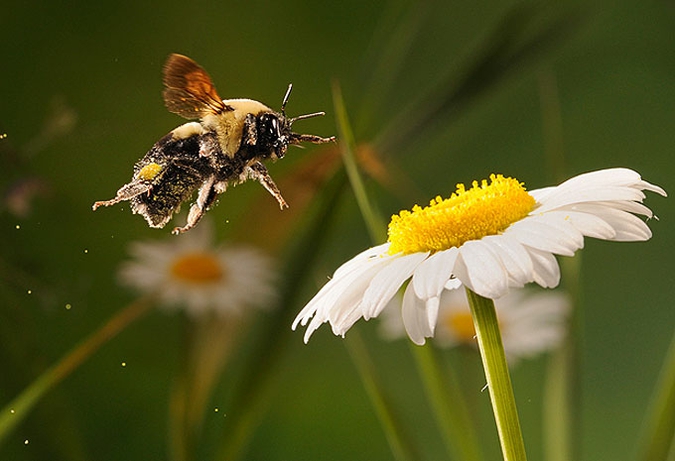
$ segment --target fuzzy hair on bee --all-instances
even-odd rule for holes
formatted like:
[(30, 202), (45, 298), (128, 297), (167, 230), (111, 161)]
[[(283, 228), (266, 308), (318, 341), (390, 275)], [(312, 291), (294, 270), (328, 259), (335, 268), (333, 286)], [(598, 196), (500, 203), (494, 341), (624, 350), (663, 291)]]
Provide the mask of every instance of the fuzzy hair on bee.
[(186, 225), (172, 229), (174, 234), (185, 232), (195, 226), (216, 200), (227, 188), (249, 180), (257, 180), (278, 202), (281, 209), (289, 207), (262, 161), (282, 159), (289, 146), (307, 142), (317, 144), (334, 142), (336, 138), (294, 133), (291, 126), (297, 121), (326, 114), (319, 112), (288, 118), (284, 112), (293, 85), (289, 85), (282, 102), (281, 111), (277, 112), (257, 101), (249, 99), (221, 99), (208, 73), (193, 60), (180, 54), (171, 54), (163, 67), (164, 101), (169, 111), (190, 120), (199, 119), (179, 126), (159, 140), (134, 167), (132, 180), (120, 188), (113, 199), (94, 202), (92, 209), (129, 201), (133, 213), (142, 215), (150, 227), (163, 228), (185, 201), (190, 199), (197, 190), (197, 197), (189, 210)]

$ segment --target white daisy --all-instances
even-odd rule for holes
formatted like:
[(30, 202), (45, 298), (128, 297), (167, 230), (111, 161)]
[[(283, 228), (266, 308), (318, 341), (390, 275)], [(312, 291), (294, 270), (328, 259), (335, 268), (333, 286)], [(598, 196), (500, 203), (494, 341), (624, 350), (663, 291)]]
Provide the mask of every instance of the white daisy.
[[(495, 303), (501, 335), (508, 361), (512, 365), (522, 358), (528, 358), (553, 349), (558, 346), (566, 334), (568, 317), (571, 310), (571, 305), (566, 295), (555, 291), (547, 292), (524, 289), (517, 289), (498, 299)], [(439, 346), (448, 348), (465, 345), (476, 346), (476, 340), (473, 320), (467, 298), (464, 290), (444, 290), (441, 295), (434, 341)], [(389, 339), (398, 339), (406, 335), (400, 311), (388, 307), (382, 314), (382, 334)]]
[(242, 246), (214, 247), (214, 233), (212, 224), (207, 220), (191, 232), (177, 236), (161, 242), (153, 241), (131, 243), (130, 252), (134, 260), (123, 263), (118, 273), (121, 283), (145, 292), (156, 293), (162, 305), (172, 309), (184, 307), (190, 315), (198, 316), (213, 312), (220, 315), (240, 314), (250, 307), (268, 308), (275, 299), (274, 279), (271, 260), (256, 249)]
[(304, 336), (305, 343), (321, 324), (329, 322), (334, 333), (342, 336), (360, 318), (369, 319), (377, 316), (406, 281), (410, 280), (404, 293), (402, 311), (404, 325), (411, 340), (419, 345), (433, 335), (437, 320), (440, 295), (444, 289), (453, 289), (462, 284), (481, 296), (494, 299), (505, 295), (511, 287), (522, 287), (532, 281), (544, 287), (556, 287), (561, 275), (555, 255), (571, 256), (584, 245), (583, 236), (620, 241), (645, 241), (652, 236), (650, 229), (637, 215), (653, 217), (652, 211), (642, 204), (645, 189), (666, 196), (664, 189), (642, 180), (639, 174), (629, 169), (613, 168), (579, 175), (557, 186), (527, 192), (518, 180), (496, 174), (467, 190), (460, 184), (449, 199), (435, 198), (425, 209), (418, 206), (393, 216), (388, 229), (388, 242), (366, 250), (338, 268), (332, 278), (296, 317), (292, 327), (309, 324)]

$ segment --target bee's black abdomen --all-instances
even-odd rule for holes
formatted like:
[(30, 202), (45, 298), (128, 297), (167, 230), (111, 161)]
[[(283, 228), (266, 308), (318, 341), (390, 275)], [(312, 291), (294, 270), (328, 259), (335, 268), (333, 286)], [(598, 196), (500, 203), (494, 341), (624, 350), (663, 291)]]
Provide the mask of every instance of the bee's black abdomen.
[(208, 156), (199, 155), (203, 150), (203, 144), (209, 141), (209, 135), (195, 135), (185, 138), (175, 139), (171, 133), (158, 141), (140, 162), (136, 163), (135, 170), (136, 174), (149, 164), (156, 164), (161, 166), (161, 170), (151, 180), (151, 188), (148, 193), (136, 196), (131, 201), (134, 211), (144, 215), (149, 224), (155, 227), (162, 227), (178, 209), (182, 203), (191, 197), (196, 189), (209, 177), (215, 173)]

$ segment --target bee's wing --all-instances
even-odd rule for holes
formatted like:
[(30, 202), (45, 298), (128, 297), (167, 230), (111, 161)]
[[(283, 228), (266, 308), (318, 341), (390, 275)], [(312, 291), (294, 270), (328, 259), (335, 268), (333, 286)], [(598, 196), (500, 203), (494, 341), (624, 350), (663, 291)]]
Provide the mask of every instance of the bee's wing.
[(169, 111), (189, 119), (201, 118), (212, 113), (220, 113), (224, 111), (233, 110), (233, 108), (223, 103), (216, 90), (207, 72), (190, 58), (179, 54), (171, 54), (164, 65), (163, 74), (164, 90), (163, 95), (166, 107)]

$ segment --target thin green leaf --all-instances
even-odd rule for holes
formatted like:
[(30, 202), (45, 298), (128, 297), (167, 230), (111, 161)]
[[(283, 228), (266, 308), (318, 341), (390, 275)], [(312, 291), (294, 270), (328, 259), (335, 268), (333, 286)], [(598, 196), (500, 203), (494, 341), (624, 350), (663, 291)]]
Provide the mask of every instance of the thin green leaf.
[[(411, 460), (418, 459), (417, 450), (403, 428), (378, 378), (367, 348), (357, 333), (352, 335), (356, 338), (351, 338), (345, 342), (352, 358), (357, 367), (359, 374), (379, 418), (394, 457), (398, 460)], [(333, 96), (339, 135), (339, 144), (348, 178), (373, 243), (386, 240), (386, 234), (383, 220), (372, 204), (366, 190), (354, 156), (355, 144), (353, 134), (339, 84), (334, 81), (333, 88)]]
[(394, 457), (397, 461), (411, 461), (420, 459), (418, 451), (401, 424), (400, 419), (396, 414), (383, 386), (377, 375), (376, 369), (365, 344), (356, 330), (350, 332), (350, 336), (345, 343), (352, 359), (356, 365), (360, 376), (369, 397), (375, 409)]
[(331, 226), (337, 202), (347, 185), (347, 180), (344, 170), (340, 170), (322, 190), (315, 200), (313, 211), (307, 214), (307, 220), (296, 234), (296, 240), (292, 243), (286, 260), (280, 304), (280, 308), (264, 319), (259, 332), (255, 349), (247, 359), (247, 367), (234, 393), (231, 406), (228, 411), (229, 417), (224, 429), (216, 459), (229, 461), (239, 459), (245, 454), (245, 449), (267, 408), (273, 392), (274, 379), (278, 376), (279, 370), (278, 365), (285, 352), (293, 332), (290, 327), (293, 317), (297, 314), (298, 294), (310, 271), (322, 245), (328, 228)]
[(674, 335), (662, 369), (646, 419), (646, 423), (643, 434), (639, 459), (643, 461), (665, 461), (669, 459), (669, 453), (675, 452), (675, 335)]
[(468, 461), (479, 461), (483, 459), (473, 421), (472, 421), (458, 382), (454, 378), (453, 369), (449, 373), (440, 365), (438, 355), (431, 344), (419, 346), (410, 343), (413, 355), (416, 360), (419, 371), (424, 383), (426, 392), (437, 421), (442, 430), (447, 451), (450, 457)]
[(549, 13), (536, 7), (519, 5), (508, 12), (492, 33), (477, 50), (473, 50), (468, 56), (478, 56), (459, 77), (455, 74), (449, 76), (439, 85), (399, 114), (378, 136), (374, 143), (379, 152), (399, 151), (414, 142), (440, 123), (447, 123), (481, 95), (516, 71), (542, 57), (569, 36), (578, 24), (577, 14), (567, 13), (562, 14), (534, 32), (529, 32)]
[(332, 87), (333, 91), (333, 97), (337, 122), (339, 145), (346, 171), (353, 191), (362, 215), (366, 223), (372, 241), (378, 243), (386, 240), (386, 235), (384, 222), (381, 216), (376, 210), (368, 196), (360, 173), (357, 164), (354, 153), (356, 147), (354, 138), (342, 95), (341, 89), (338, 82), (334, 82)]

